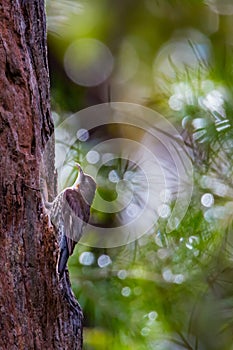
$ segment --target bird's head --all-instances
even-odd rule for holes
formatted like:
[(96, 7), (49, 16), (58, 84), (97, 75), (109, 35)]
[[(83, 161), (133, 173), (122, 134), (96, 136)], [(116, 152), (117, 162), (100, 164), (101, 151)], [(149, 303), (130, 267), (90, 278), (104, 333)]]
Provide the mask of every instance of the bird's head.
[(96, 183), (94, 179), (89, 175), (84, 173), (79, 163), (76, 163), (79, 173), (77, 178), (73, 186), (76, 190), (80, 191), (84, 199), (91, 205), (92, 202), (95, 194), (96, 188)]
[(78, 169), (78, 176), (73, 186), (76, 188), (74, 189), (78, 189), (80, 184), (84, 181), (85, 175), (82, 169), (80, 164), (79, 163), (75, 163), (75, 165)]

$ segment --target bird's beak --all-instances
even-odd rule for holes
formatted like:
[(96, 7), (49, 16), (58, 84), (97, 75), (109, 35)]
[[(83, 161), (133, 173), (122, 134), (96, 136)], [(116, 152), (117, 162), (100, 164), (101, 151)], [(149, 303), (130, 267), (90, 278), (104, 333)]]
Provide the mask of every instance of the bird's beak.
[(79, 173), (75, 183), (75, 186), (79, 186), (79, 184), (83, 181), (84, 177), (85, 176), (80, 164), (79, 163), (75, 163), (75, 165), (78, 169)]
[(78, 169), (80, 174), (83, 174), (83, 171), (80, 164), (79, 163), (75, 163), (75, 164)]

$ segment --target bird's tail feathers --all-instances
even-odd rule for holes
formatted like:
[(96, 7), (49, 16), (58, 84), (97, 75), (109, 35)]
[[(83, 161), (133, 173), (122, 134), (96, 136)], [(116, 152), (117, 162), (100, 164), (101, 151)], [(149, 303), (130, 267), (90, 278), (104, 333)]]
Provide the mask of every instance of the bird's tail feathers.
[(60, 250), (60, 251), (57, 264), (57, 273), (59, 277), (59, 279), (60, 281), (63, 276), (66, 266), (69, 256), (69, 251), (66, 237), (64, 234), (61, 239)]

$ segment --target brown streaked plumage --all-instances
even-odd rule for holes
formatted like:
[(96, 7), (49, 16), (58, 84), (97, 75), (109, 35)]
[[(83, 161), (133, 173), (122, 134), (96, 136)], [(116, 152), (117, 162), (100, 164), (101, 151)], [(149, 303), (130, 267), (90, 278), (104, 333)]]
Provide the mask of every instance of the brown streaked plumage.
[(82, 236), (84, 226), (88, 223), (90, 215), (90, 210), (94, 197), (96, 188), (96, 184), (93, 178), (83, 172), (81, 166), (77, 164), (79, 171), (78, 177), (73, 185), (63, 190), (55, 199), (52, 203), (47, 203), (46, 207), (49, 209), (50, 218), (57, 230), (59, 242), (60, 250), (57, 266), (57, 272), (61, 280), (69, 257), (73, 252), (75, 246)]

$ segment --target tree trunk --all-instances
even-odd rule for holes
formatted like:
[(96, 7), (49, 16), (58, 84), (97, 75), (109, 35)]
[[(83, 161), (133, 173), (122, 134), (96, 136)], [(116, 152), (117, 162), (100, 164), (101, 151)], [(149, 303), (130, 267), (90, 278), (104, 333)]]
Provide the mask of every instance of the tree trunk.
[[(49, 97), (49, 82), (46, 45), (46, 26), (43, 0), (2, 0), (0, 6), (0, 152), (1, 167), (0, 176), (0, 299), (0, 349), (82, 349), (82, 313), (70, 289), (68, 273), (59, 284), (56, 274), (57, 246), (55, 230), (50, 225), (42, 203), (40, 188), (40, 168), (43, 151), (47, 142), (53, 134), (53, 125), (50, 114)], [(55, 192), (53, 144), (45, 166), (46, 176), (50, 178), (52, 185), (49, 190), (50, 196), (54, 196)]]

